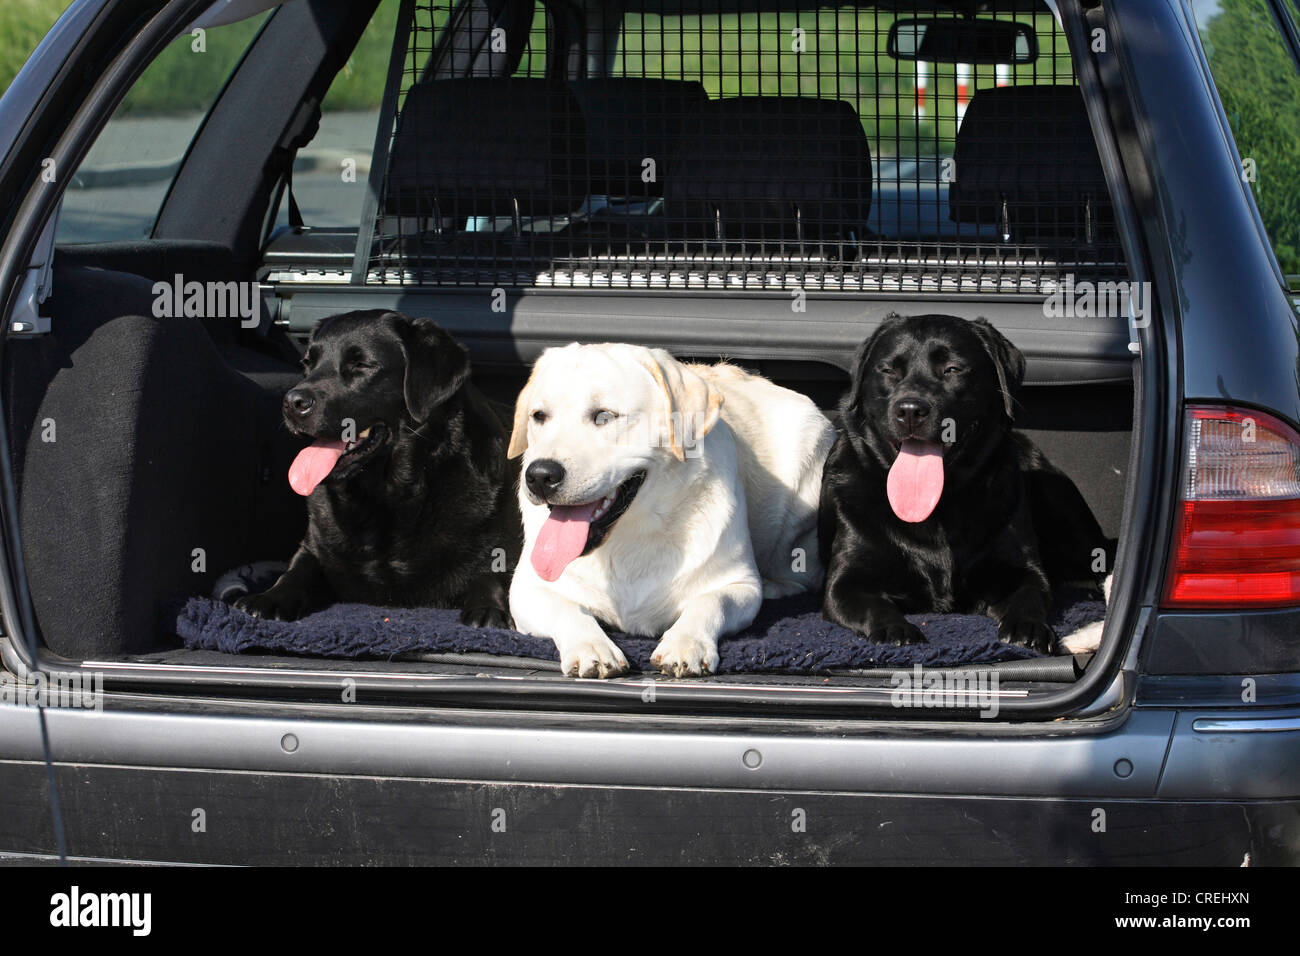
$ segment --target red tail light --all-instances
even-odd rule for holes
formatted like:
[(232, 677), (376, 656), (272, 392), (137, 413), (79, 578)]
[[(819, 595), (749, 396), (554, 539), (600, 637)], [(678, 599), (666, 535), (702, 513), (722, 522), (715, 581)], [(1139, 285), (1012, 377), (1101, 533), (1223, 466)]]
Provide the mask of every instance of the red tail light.
[(1249, 410), (1217, 407), (1192, 407), (1186, 412), (1186, 456), (1172, 557), (1166, 580), (1164, 606), (1174, 608), (1257, 608), (1300, 605), (1300, 433), (1272, 415)]

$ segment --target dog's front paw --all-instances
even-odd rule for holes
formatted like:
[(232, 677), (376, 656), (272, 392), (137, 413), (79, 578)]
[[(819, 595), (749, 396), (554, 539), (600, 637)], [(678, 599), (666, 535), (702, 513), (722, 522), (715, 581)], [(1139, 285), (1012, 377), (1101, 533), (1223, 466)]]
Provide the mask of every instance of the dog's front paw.
[(233, 602), (233, 606), (259, 619), (286, 621), (294, 621), (304, 616), (311, 608), (311, 601), (309, 595), (296, 589), (273, 587), (264, 593), (240, 597)]
[(628, 663), (622, 651), (606, 637), (603, 641), (583, 640), (567, 644), (559, 648), (561, 659), (561, 670), (566, 676), (604, 679), (620, 676), (628, 671)]
[(926, 637), (918, 627), (903, 618), (882, 625), (864, 635), (865, 639), (872, 643), (894, 645), (899, 646), (923, 643), (927, 643)]
[(719, 656), (715, 641), (690, 635), (666, 633), (651, 656), (652, 663), (666, 675), (676, 678), (708, 675), (717, 671)]
[(998, 626), (998, 639), (1002, 642), (1026, 647), (1044, 654), (1056, 653), (1057, 639), (1052, 629), (1045, 621), (1030, 619), (1021, 620), (1003, 620)]
[(1062, 652), (1069, 654), (1091, 653), (1096, 652), (1099, 648), (1103, 631), (1104, 623), (1100, 621), (1086, 625), (1080, 629), (1058, 640), (1058, 649)]
[(473, 607), (465, 607), (460, 614), (460, 622), (465, 625), (476, 628), (512, 629), (513, 623), (509, 614), (505, 609), (492, 605)]

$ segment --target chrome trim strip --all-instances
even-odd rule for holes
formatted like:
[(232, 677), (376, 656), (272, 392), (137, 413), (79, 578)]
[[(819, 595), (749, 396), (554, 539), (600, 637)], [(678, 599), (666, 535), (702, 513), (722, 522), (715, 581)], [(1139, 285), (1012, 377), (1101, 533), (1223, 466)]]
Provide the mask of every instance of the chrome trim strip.
[(1194, 731), (1202, 733), (1253, 733), (1300, 732), (1300, 717), (1249, 718), (1216, 717), (1214, 718), (1196, 718), (1191, 726)]

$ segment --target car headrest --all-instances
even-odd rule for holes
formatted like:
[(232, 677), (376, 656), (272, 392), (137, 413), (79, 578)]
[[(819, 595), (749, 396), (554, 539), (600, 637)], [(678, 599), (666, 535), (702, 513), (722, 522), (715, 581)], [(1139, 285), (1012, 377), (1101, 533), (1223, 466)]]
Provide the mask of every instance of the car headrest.
[(1114, 218), (1104, 175), (1080, 90), (1072, 85), (1004, 86), (980, 90), (972, 98), (957, 135), (954, 156), (955, 176), (949, 185), (949, 216), (954, 222), (993, 225), (1016, 240), (1085, 243), (1114, 241)]
[(579, 106), (570, 91), (561, 84), (533, 78), (468, 78), (438, 80), (414, 84), (408, 89), (392, 143), (383, 208), (388, 215), (431, 217), (511, 216), (517, 207), (521, 217), (557, 215), (573, 211), (588, 193), (585, 177), (585, 127)]
[[(704, 86), (700, 82), (628, 77), (571, 80), (569, 86), (581, 106), (586, 124), (592, 193), (615, 196), (636, 195), (662, 195), (663, 174), (670, 153), (680, 134), (684, 117), (698, 108), (708, 100)], [(648, 169), (653, 171), (653, 176), (642, 174)], [(645, 165), (646, 159), (653, 160), (653, 166)]]
[(846, 101), (800, 97), (751, 96), (710, 101), (687, 117), (665, 179), (665, 215), (673, 228), (704, 238), (762, 238), (789, 242), (799, 238), (862, 237), (872, 197), (871, 151), (857, 113)]

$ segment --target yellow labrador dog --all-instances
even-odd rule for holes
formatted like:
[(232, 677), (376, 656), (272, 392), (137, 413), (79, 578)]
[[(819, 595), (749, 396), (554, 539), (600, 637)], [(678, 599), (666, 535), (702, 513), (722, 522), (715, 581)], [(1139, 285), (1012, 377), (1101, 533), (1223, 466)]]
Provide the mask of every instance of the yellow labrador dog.
[(623, 344), (573, 345), (544, 351), (517, 401), (508, 456), (524, 455), (520, 493), (526, 545), (510, 589), (510, 609), (518, 630), (555, 640), (566, 675), (611, 678), (627, 671), (626, 657), (606, 635), (601, 622), (628, 633), (661, 638), (651, 660), (665, 673), (679, 677), (717, 671), (717, 638), (751, 624), (764, 597), (786, 596), (822, 585), (815, 529), (822, 468), (834, 437), (832, 425), (809, 399), (733, 366), (682, 364), (665, 351)]

